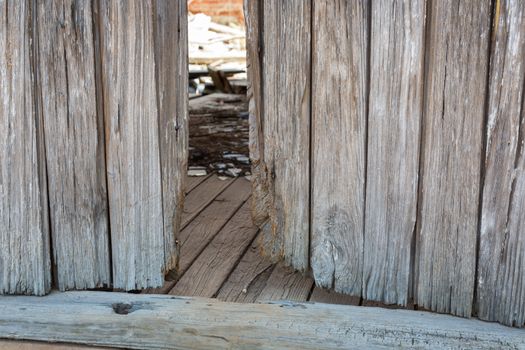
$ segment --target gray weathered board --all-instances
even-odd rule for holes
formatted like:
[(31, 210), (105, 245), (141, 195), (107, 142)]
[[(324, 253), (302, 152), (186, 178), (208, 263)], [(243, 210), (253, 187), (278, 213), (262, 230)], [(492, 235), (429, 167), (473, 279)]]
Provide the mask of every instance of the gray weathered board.
[(51, 273), (46, 178), (42, 167), (44, 160), (42, 122), (40, 113), (35, 103), (38, 98), (35, 83), (35, 60), (33, 48), (32, 26), (34, 18), (33, 2), (29, 0), (12, 1), (0, 0), (0, 93), (0, 294), (31, 294), (42, 295), (50, 289), (51, 281)]
[(490, 21), (490, 1), (468, 2), (451, 1), (432, 1), (428, 26), (428, 66), (426, 74), (426, 91), (424, 109), (424, 125), (422, 133), (421, 166), (420, 170), (421, 178), (419, 204), (421, 208), (417, 233), (416, 251), (415, 298), (417, 305), (440, 312), (448, 312), (463, 316), (471, 316), (476, 264), (476, 244), (479, 201), (481, 158), (483, 147), (483, 124), (488, 61), (488, 52)]
[(364, 210), (366, 151), (366, 132), (368, 52), (369, 1), (338, 1), (334, 4), (325, 1), (315, 0), (313, 4), (314, 10), (312, 64), (312, 114), (312, 153), (311, 188), (312, 193), (311, 216), (311, 257), (310, 262), (315, 279), (320, 286), (353, 295), (360, 295), (362, 287)]
[(111, 284), (111, 269), (105, 159), (103, 117), (97, 109), (97, 87), (94, 57), (93, 16), (91, 3), (87, 1), (72, 4), (68, 1), (38, 1), (35, 32), (37, 36), (38, 87), (41, 94), (43, 122), (45, 134), (46, 167), (48, 176), (51, 229), (53, 240), (53, 260), (56, 266), (56, 279), (60, 290), (92, 288)]
[(1, 111), (0, 150), (0, 294), (43, 294), (50, 290), (52, 268), (54, 284), (61, 290), (110, 286), (126, 290), (161, 286), (166, 273), (177, 268), (178, 250), (176, 235), (180, 223), (187, 152), (187, 10), (185, 2), (163, 0), (133, 1), (104, 0), (56, 1), (1, 1), (0, 70)]
[[(410, 303), (435, 311), (467, 316), (479, 314), (482, 318), (520, 327), (525, 325), (525, 251), (525, 193), (524, 144), (525, 6), (522, 1), (485, 0), (475, 2), (424, 0), (350, 1), (290, 0), (278, 17), (273, 14), (280, 5), (246, 1), (248, 44), (252, 127), (252, 159), (254, 163), (254, 216), (256, 224), (273, 234), (264, 236), (264, 253), (271, 255), (277, 241), (278, 253), (297, 269), (304, 270), (306, 264), (295, 255), (307, 242), (310, 248), (309, 267), (318, 285), (370, 300), (403, 305)], [(298, 199), (295, 184), (308, 184), (311, 199), (300, 212), (289, 211), (282, 205)], [(307, 180), (300, 166), (289, 172), (289, 164), (305, 153), (292, 153), (309, 137), (309, 172)], [(310, 82), (310, 116), (291, 103), (298, 91), (307, 91)], [(299, 21), (311, 22), (311, 40), (305, 33), (302, 41), (294, 40)], [(311, 48), (311, 65), (298, 73), (296, 65), (309, 65), (309, 59), (300, 53), (309, 44)], [(303, 223), (292, 227), (281, 225), (283, 221)], [(280, 81), (280, 91), (275, 93), (275, 81)], [(279, 162), (275, 155), (285, 157), (287, 162)], [(309, 136), (296, 137), (301, 132), (309, 132)], [(293, 146), (279, 139), (294, 140)], [(294, 108), (279, 109), (283, 105)]]
[[(380, 300), (388, 303), (406, 305), (408, 297), (412, 239), (416, 221), (419, 157), (420, 129), (422, 112), (425, 10), (425, 0), (415, 0), (408, 3), (402, 0), (397, 1), (373, 1), (371, 6), (370, 59), (370, 87), (368, 111), (368, 128), (366, 208), (364, 235), (363, 286), (363, 298), (370, 300)], [(391, 36), (399, 39), (390, 40)]]
[[(249, 43), (248, 54), (251, 58), (251, 76), (253, 80), (250, 87), (250, 92), (254, 97), (251, 108), (251, 152), (257, 177), (254, 188), (255, 222), (262, 223), (267, 220), (263, 228), (262, 239), (266, 242), (265, 248), (269, 254), (277, 258), (283, 256), (286, 261), (299, 269), (306, 270), (308, 266), (309, 228), (309, 192), (310, 76), (310, 24), (311, 9), (309, 1), (288, 1), (267, 0), (260, 2), (248, 2), (246, 7), (260, 12), (264, 20), (259, 22), (259, 17), (250, 17), (250, 24), (260, 26), (264, 47), (260, 47), (261, 43)], [(254, 33), (260, 33), (259, 28), (249, 28), (248, 37), (255, 40)], [(254, 105), (260, 98), (263, 107), (256, 113)], [(259, 95), (260, 88), (254, 86), (258, 82), (264, 86), (264, 94)], [(258, 62), (257, 55), (263, 49), (263, 59)]]
[(519, 0), (513, 1), (497, 1), (491, 41), (491, 54), (488, 105), (488, 117), (486, 134), (485, 177), (483, 188), (483, 193), (477, 285), (477, 306), (479, 318), (489, 320), (497, 320), (506, 324), (525, 325), (525, 234), (525, 155), (524, 134), (525, 130), (524, 91), (525, 69), (525, 2)]
[(210, 299), (153, 295), (95, 292), (54, 293), (45, 297), (0, 297), (0, 338), (23, 340), (33, 340), (140, 349), (307, 349), (369, 349), (399, 347), (428, 349), (443, 348), (502, 349), (525, 349), (525, 330), (508, 328), (497, 324), (419, 311), (397, 310), (366, 307), (293, 302), (276, 302), (269, 304), (248, 304), (228, 303)]

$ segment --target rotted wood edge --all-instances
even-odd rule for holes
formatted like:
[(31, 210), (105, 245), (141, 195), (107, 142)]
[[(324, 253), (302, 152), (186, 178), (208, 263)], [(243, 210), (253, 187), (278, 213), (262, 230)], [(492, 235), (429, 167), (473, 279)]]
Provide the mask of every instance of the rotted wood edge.
[(259, 237), (260, 242), (259, 246), (262, 253), (274, 262), (280, 261), (283, 257), (283, 252), (281, 236), (272, 234), (269, 225), (271, 200), (269, 192), (270, 186), (270, 179), (264, 157), (263, 111), (262, 96), (264, 90), (262, 84), (262, 59), (264, 50), (262, 37), (263, 23), (263, 1), (244, 0), (244, 9), (246, 28), (247, 70), (248, 74), (248, 85), (247, 96), (249, 103), (249, 119), (250, 123), (249, 132), (250, 141), (249, 146), (252, 169), (252, 216), (254, 224), (260, 228), (262, 233)]

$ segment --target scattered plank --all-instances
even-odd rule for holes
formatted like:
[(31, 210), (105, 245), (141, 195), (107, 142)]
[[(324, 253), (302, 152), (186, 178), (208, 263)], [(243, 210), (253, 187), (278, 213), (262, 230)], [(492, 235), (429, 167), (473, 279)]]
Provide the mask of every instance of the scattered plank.
[(488, 60), (488, 38), (490, 26), (490, 1), (462, 2), (447, 0), (431, 2), (428, 36), (428, 70), (426, 76), (426, 88), (422, 150), (421, 188), (419, 201), (420, 209), (418, 224), (415, 262), (417, 271), (415, 279), (416, 303), (431, 310), (467, 317), (471, 316), (474, 288), (479, 200), (482, 139)]
[(225, 74), (220, 69), (216, 68), (212, 65), (208, 65), (208, 71), (215, 87), (215, 88), (224, 93), (232, 93), (233, 91), (232, 87), (229, 82)]
[(370, 90), (369, 101), (365, 220), (363, 274), (363, 298), (394, 304), (407, 305), (411, 268), (411, 250), (416, 221), (419, 161), (420, 127), (422, 116), (424, 45), (426, 9), (424, 0), (409, 1), (401, 0), (371, 2)]
[(262, 302), (278, 300), (306, 301), (312, 289), (314, 282), (311, 278), (304, 276), (302, 273), (284, 265), (283, 263), (279, 263), (273, 270), (264, 288), (256, 300), (258, 302)]
[(212, 52), (205, 52), (193, 51), (189, 58), (189, 64), (212, 64), (218, 61), (227, 62), (238, 62), (242, 63), (246, 61), (246, 53), (243, 51), (234, 51), (222, 52), (217, 54)]
[(204, 209), (221, 193), (229, 186), (233, 183), (233, 179), (220, 180), (217, 175), (213, 175), (198, 186), (187, 196), (184, 203), (184, 207), (181, 219), (181, 229), (183, 229)]
[(525, 219), (524, 215), (525, 177), (523, 135), (520, 135), (520, 128), (523, 133), (525, 115), (523, 103), (525, 71), (525, 1), (496, 1), (494, 10), (495, 14), (491, 49), (487, 133), (486, 137), (485, 176), (483, 192), (477, 282), (477, 314), (482, 319), (501, 322), (507, 325), (525, 326), (525, 246)]
[(186, 272), (168, 294), (177, 295), (198, 296), (211, 297), (215, 295), (223, 283), (234, 268), (236, 264), (243, 255), (246, 249), (253, 240), (258, 230), (251, 222), (250, 210), (249, 203), (245, 203), (212, 240), (195, 261), (191, 265)]
[(103, 93), (106, 139), (107, 173), (113, 270), (113, 286), (118, 289), (131, 290), (162, 286), (166, 269), (166, 261), (171, 261), (171, 257), (165, 257), (165, 236), (164, 231), (162, 170), (160, 157), (159, 118), (159, 107), (157, 101), (154, 41), (155, 26), (153, 20), (155, 16), (153, 1), (123, 2), (101, 0), (99, 6)]
[(164, 273), (168, 274), (177, 268), (179, 249), (176, 238), (179, 231), (184, 200), (183, 180), (186, 175), (188, 155), (188, 101), (187, 97), (188, 77), (188, 32), (187, 1), (156, 0), (153, 4), (155, 11), (153, 15), (154, 30), (155, 74), (157, 97), (160, 158), (162, 193), (163, 226), (164, 238)]
[(33, 51), (35, 39), (32, 35), (32, 22), (35, 18), (33, 2), (28, 0), (0, 2), (0, 68), (0, 229), (0, 294), (29, 294), (42, 295), (49, 291), (51, 283), (50, 243), (47, 202), (47, 191), (45, 165), (45, 152), (42, 129), (42, 117), (36, 105), (39, 99), (38, 91), (35, 91), (36, 59)]
[(250, 303), (255, 302), (257, 298), (265, 287), (266, 283), (272, 272), (274, 266), (270, 260), (261, 254), (259, 240), (256, 238), (228, 278), (222, 286), (217, 295), (217, 299), (224, 301)]
[(333, 288), (338, 292), (358, 296), (362, 293), (363, 264), (366, 143), (368, 48), (368, 1), (339, 1), (335, 4), (320, 0), (314, 0), (314, 10), (312, 64), (312, 114), (312, 151), (311, 256), (310, 263), (317, 285), (326, 288)]
[[(209, 120), (213, 118), (228, 117), (238, 117), (240, 113), (246, 111), (246, 104), (244, 95), (219, 93), (212, 93), (212, 94), (201, 96), (190, 100), (189, 105), (189, 112), (191, 116), (191, 120), (192, 124), (205, 124), (203, 122)], [(197, 122), (202, 119), (202, 122)]]
[(309, 301), (321, 303), (335, 304), (348, 305), (353, 305), (358, 306), (360, 303), (361, 297), (355, 297), (344, 294), (339, 293), (316, 286), (315, 286), (311, 295), (310, 296)]
[(45, 297), (0, 297), (0, 338), (61, 342), (140, 349), (224, 349), (239, 348), (262, 349), (318, 349), (411, 347), (428, 348), (520, 349), (525, 347), (525, 330), (509, 328), (497, 324), (433, 313), (313, 303), (276, 302), (271, 304), (249, 304), (227, 303), (211, 299), (174, 297), (169, 296), (95, 292), (54, 293)]
[(60, 290), (95, 288), (111, 285), (111, 263), (110, 254), (103, 118), (97, 107), (97, 84), (95, 71), (92, 3), (86, 1), (73, 3), (63, 1), (37, 2), (37, 35), (39, 87), (45, 137), (49, 195), (50, 217), (56, 278)]

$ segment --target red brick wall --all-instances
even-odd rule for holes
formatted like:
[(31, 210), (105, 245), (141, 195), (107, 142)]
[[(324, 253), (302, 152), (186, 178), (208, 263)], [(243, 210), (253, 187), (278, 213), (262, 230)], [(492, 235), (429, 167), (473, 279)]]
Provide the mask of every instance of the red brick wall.
[(231, 22), (244, 25), (243, 0), (188, 0), (188, 8), (191, 13), (203, 13), (212, 17), (213, 21), (224, 24)]

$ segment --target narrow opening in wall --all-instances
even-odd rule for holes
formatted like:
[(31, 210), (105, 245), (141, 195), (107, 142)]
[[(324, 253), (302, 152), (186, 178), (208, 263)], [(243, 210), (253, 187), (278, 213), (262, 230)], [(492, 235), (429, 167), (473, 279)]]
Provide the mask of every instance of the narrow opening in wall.
[(215, 1), (211, 0), (188, 0), (189, 73), (189, 165), (188, 174), (190, 178), (206, 176), (212, 174), (226, 180), (250, 175), (248, 124), (248, 104), (246, 96), (247, 86), (245, 25), (242, 0)]

